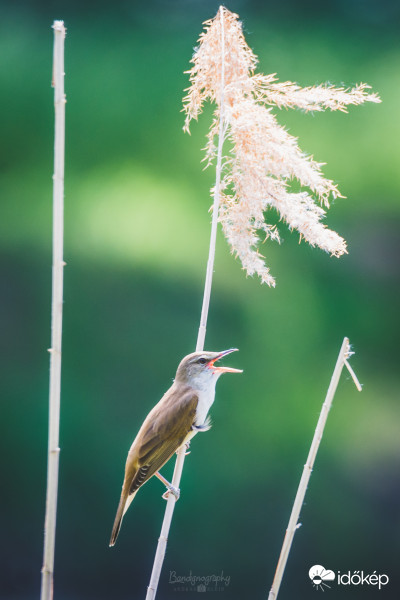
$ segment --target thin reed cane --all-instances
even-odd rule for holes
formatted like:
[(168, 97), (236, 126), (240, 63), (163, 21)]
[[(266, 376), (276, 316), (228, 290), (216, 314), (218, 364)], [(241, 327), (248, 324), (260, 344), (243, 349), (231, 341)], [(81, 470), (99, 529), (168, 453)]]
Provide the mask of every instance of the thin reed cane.
[[(196, 351), (203, 351), (204, 345), (212, 284), (214, 264), (217, 229), (220, 201), (220, 196), (224, 134), (224, 60), (225, 56), (224, 49), (224, 37), (223, 16), (224, 8), (220, 6), (221, 24), (221, 92), (219, 110), (219, 133), (216, 170), (216, 181), (214, 189), (213, 212), (208, 259), (201, 315), (196, 347)], [(146, 600), (151, 600), (155, 598), (166, 550), (166, 546), (176, 500), (174, 494), (169, 494), (160, 535), (154, 561), (150, 582), (147, 591)], [(185, 445), (178, 450), (172, 481), (172, 485), (179, 489), (185, 457)]]
[(299, 516), (319, 446), (327, 419), (333, 400), (343, 367), (347, 367), (358, 390), (362, 389), (354, 372), (350, 367), (347, 360), (351, 354), (350, 349), (349, 339), (345, 337), (342, 344), (328, 390), (321, 411), (307, 459), (298, 488), (290, 517), (272, 586), (267, 600), (276, 600), (288, 558), (295, 532), (300, 525), (298, 523)]
[(41, 587), (41, 600), (51, 600), (53, 596), (53, 583), (58, 483), (59, 461), (59, 438), (60, 404), (62, 323), (63, 281), (63, 245), (64, 179), (65, 117), (64, 70), (64, 42), (66, 32), (63, 21), (54, 21), (53, 81), (54, 93), (55, 117), (54, 169), (53, 182), (53, 246), (52, 291), (51, 338), (50, 359), (49, 410), (48, 443), (48, 458), (44, 547)]

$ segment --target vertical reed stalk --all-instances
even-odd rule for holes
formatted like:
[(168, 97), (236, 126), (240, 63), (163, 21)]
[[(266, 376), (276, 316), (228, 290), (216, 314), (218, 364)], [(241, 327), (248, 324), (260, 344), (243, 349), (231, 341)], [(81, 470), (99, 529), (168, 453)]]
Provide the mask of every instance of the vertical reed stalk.
[[(213, 212), (209, 251), (200, 322), (196, 347), (196, 351), (203, 351), (204, 345), (213, 275), (217, 229), (220, 201), (223, 148), (225, 133), (224, 98), (224, 67), (225, 55), (223, 7), (220, 7), (221, 27), (221, 92), (219, 106), (219, 132), (216, 171), (216, 180), (213, 197)], [(166, 546), (176, 500), (174, 494), (169, 494), (166, 507), (164, 518), (156, 552), (150, 581), (147, 591), (146, 600), (151, 600), (155, 598), (166, 550)], [(172, 482), (173, 487), (179, 488), (185, 457), (185, 445), (178, 449)]]
[(62, 323), (63, 281), (63, 260), (64, 164), (65, 130), (64, 58), (64, 42), (66, 33), (63, 21), (54, 21), (53, 82), (54, 91), (55, 119), (54, 169), (53, 182), (53, 255), (52, 278), (52, 305), (51, 328), (50, 368), (48, 446), (48, 460), (44, 548), (41, 588), (41, 600), (51, 600), (53, 596), (53, 582), (57, 502), (59, 461), (59, 437), (60, 403)]
[(351, 353), (350, 350), (349, 339), (345, 337), (342, 344), (328, 390), (325, 401), (322, 407), (308, 456), (297, 491), (285, 536), (276, 571), (271, 589), (269, 593), (268, 600), (276, 600), (291, 547), (295, 532), (299, 526), (298, 521), (301, 508), (303, 504), (305, 495), (317, 453), (327, 419), (341, 374), (344, 365), (347, 367), (358, 390), (361, 391), (361, 387), (353, 371), (349, 366), (347, 360)]

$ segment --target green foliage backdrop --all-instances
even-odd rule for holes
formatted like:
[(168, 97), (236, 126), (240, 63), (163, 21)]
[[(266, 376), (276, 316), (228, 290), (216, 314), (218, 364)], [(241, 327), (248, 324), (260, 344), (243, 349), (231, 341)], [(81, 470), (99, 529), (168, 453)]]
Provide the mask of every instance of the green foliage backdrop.
[[(211, 111), (206, 112), (190, 137), (182, 133), (181, 97), (188, 81), (184, 74), (203, 21), (216, 13), (218, 2), (154, 1), (150, 4), (120, 2), (81, 6), (77, 3), (20, 3), (18, 9), (0, 5), (1, 211), (0, 227), (2, 455), (0, 598), (10, 600), (34, 599), (39, 593), (45, 495), (51, 272), (51, 224), (53, 113), (51, 82), (52, 20), (64, 18), (67, 28), (66, 50), (67, 127), (65, 205), (65, 280), (60, 479), (55, 582), (55, 600), (143, 599), (164, 511), (161, 483), (153, 480), (141, 490), (127, 516), (116, 548), (107, 547), (120, 489), (126, 453), (144, 417), (170, 384), (180, 357), (194, 349), (208, 246), (211, 171), (201, 171), (200, 158)], [(348, 199), (335, 201), (326, 221), (349, 242), (349, 255), (337, 260), (310, 248), (282, 226), (283, 246), (267, 243), (263, 248), (278, 285), (274, 291), (244, 276), (220, 234), (206, 348), (212, 350), (240, 347), (230, 364), (244, 369), (244, 374), (221, 379), (212, 411), (213, 429), (193, 441), (182, 479), (182, 494), (175, 513), (160, 588), (160, 598), (180, 600), (191, 595), (169, 583), (170, 572), (203, 576), (223, 573), (231, 578), (223, 598), (265, 597), (271, 583), (295, 491), (341, 341), (347, 334), (356, 352), (351, 362), (365, 388), (359, 395), (346, 373), (341, 381), (311, 481), (281, 592), (282, 598), (310, 598), (313, 593), (307, 571), (314, 563), (341, 572), (354, 569), (389, 574), (390, 583), (378, 596), (398, 598), (399, 513), (398, 300), (399, 279), (400, 157), (398, 6), (395, 2), (332, 2), (327, 8), (315, 3), (232, 1), (228, 8), (240, 13), (248, 42), (259, 56), (261, 70), (307, 85), (329, 81), (338, 85), (368, 81), (384, 103), (350, 109), (349, 115), (282, 113), (278, 116), (301, 141), (301, 147), (326, 163), (325, 174), (337, 182)], [(376, 598), (377, 589), (329, 590), (331, 598)]]

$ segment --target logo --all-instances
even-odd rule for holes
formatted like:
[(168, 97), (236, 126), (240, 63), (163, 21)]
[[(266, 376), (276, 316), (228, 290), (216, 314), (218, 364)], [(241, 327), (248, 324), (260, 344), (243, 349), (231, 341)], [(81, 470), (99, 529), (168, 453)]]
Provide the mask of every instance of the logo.
[[(363, 585), (372, 586), (377, 586), (378, 590), (389, 583), (389, 577), (385, 573), (380, 574), (375, 571), (370, 574), (361, 570), (343, 572), (337, 571), (337, 585), (340, 586), (352, 585), (353, 586)], [(325, 591), (325, 588), (330, 588), (332, 587), (325, 582), (331, 582), (335, 580), (335, 572), (326, 569), (320, 565), (315, 565), (309, 569), (309, 577), (315, 589)]]
[(333, 571), (325, 569), (322, 565), (314, 565), (309, 571), (309, 576), (312, 582), (313, 587), (317, 590), (322, 589), (324, 592), (324, 588), (329, 588), (332, 587), (325, 582), (329, 581), (333, 581), (335, 578), (335, 574)]
[(225, 575), (222, 570), (220, 574), (200, 575), (193, 574), (191, 569), (188, 574), (183, 575), (179, 575), (174, 571), (170, 571), (169, 583), (173, 585), (173, 591), (192, 592), (192, 591), (203, 592), (223, 592), (230, 583), (230, 575)]

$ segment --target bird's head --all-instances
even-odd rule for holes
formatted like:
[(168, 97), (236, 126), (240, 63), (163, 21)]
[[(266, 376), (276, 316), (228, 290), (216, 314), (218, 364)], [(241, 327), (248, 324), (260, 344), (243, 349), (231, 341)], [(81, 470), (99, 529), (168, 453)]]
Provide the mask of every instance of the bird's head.
[(217, 366), (215, 363), (225, 356), (238, 350), (234, 348), (220, 352), (211, 352), (203, 351), (190, 354), (183, 358), (177, 369), (176, 381), (189, 384), (199, 388), (206, 387), (211, 383), (216, 381), (221, 374), (226, 373), (241, 373), (243, 370), (222, 366)]

